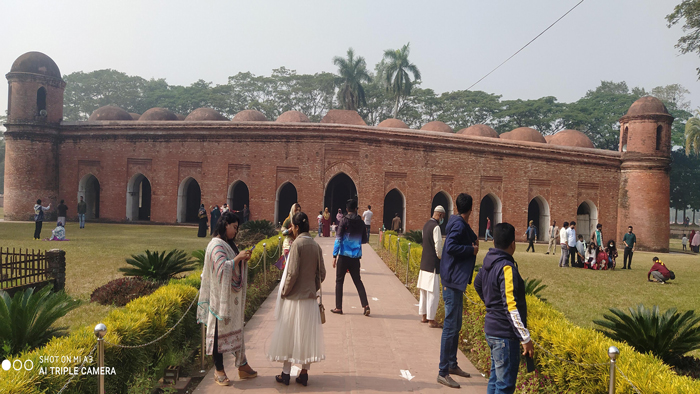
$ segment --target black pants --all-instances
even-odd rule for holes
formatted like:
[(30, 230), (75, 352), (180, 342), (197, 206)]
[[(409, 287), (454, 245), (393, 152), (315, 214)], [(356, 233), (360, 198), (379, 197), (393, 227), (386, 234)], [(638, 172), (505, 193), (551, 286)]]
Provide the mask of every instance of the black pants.
[(220, 372), (224, 370), (223, 358), (223, 354), (218, 352), (218, 320), (215, 324), (215, 328), (213, 348), (213, 360), (215, 365), (216, 371)]
[(35, 227), (34, 238), (39, 240), (41, 232), (43, 223), (42, 221), (36, 221), (35, 223)]
[(577, 262), (578, 252), (575, 246), (574, 247), (570, 246), (569, 247), (569, 251), (570, 265), (571, 267), (575, 267), (577, 266)]
[(343, 289), (346, 272), (349, 271), (360, 298), (362, 306), (363, 307), (369, 306), (365, 289), (360, 277), (360, 258), (350, 258), (345, 256), (339, 255), (337, 260), (336, 279), (336, 287), (335, 291), (336, 295), (336, 308), (342, 310)]
[[(631, 269), (631, 264), (633, 255), (633, 251), (632, 248), (626, 247), (625, 247), (624, 251), (623, 264), (623, 268), (627, 268)], [(628, 263), (628, 259), (629, 257), (629, 261)]]
[(535, 252), (534, 244), (534, 240), (528, 240), (528, 249), (527, 247), (526, 252), (530, 251), (531, 248), (533, 253)]
[(371, 226), (369, 225), (365, 225), (367, 233), (368, 241), (371, 233), (370, 232), (370, 230)]

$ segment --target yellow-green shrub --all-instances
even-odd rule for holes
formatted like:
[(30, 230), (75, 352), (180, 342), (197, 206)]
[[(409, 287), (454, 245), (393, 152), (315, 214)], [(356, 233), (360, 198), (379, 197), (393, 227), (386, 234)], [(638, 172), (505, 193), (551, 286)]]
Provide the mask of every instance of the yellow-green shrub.
[[(644, 393), (675, 393), (700, 393), (700, 381), (678, 375), (659, 359), (649, 354), (638, 353), (628, 345), (611, 340), (594, 330), (577, 326), (567, 320), (562, 313), (556, 310), (550, 305), (533, 296), (527, 296), (528, 327), (534, 340), (554, 355), (563, 359), (586, 364), (604, 364), (593, 367), (578, 367), (561, 361), (536, 347), (536, 359), (539, 372), (549, 377), (560, 387), (566, 387), (561, 392), (582, 393), (606, 393), (609, 379), (609, 360), (607, 353), (609, 346), (616, 346), (621, 351), (617, 361), (618, 368)], [(485, 307), (471, 284), (465, 292), (464, 309), (468, 312), (486, 314)], [(392, 231), (386, 231), (381, 245), (395, 256), (397, 249), (397, 234)], [(412, 244), (409, 269), (414, 272), (419, 270), (422, 246)], [(618, 374), (616, 385), (616, 393), (634, 393), (632, 387)], [(398, 241), (400, 249), (399, 260), (405, 263), (408, 256), (408, 242), (402, 238)]]

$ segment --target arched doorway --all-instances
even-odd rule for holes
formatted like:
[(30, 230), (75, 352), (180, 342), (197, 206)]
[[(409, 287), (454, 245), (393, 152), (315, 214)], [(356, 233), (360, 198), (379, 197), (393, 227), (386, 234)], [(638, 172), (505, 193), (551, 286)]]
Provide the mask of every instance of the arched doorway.
[(198, 223), (198, 213), (201, 202), (201, 190), (197, 181), (193, 177), (189, 177), (181, 182), (178, 193), (178, 222), (183, 223)]
[(450, 196), (444, 191), (440, 191), (433, 197), (431, 206), (431, 210), (429, 214), (429, 217), (433, 215), (435, 207), (441, 205), (445, 210), (445, 218), (442, 225), (440, 225), (441, 230), (443, 235), (445, 232), (446, 226), (449, 218), (452, 214), (452, 200)]
[(324, 208), (328, 207), (333, 220), (337, 214), (339, 208), (345, 214), (346, 212), (346, 204), (349, 199), (353, 198), (358, 199), (358, 194), (355, 184), (351, 178), (346, 174), (341, 172), (334, 176), (327, 184), (324, 195)]
[[(244, 182), (240, 180), (235, 182), (229, 187), (227, 199), (227, 203), (231, 211), (243, 211), (244, 205), (248, 205), (249, 209), (249, 190), (247, 186)], [(243, 224), (243, 217), (242, 213), (238, 213), (239, 218)]]
[(293, 204), (298, 201), (297, 189), (292, 183), (286, 182), (278, 189), (276, 199), (276, 206), (275, 219), (276, 223), (281, 224), (288, 216), (290, 211)]
[(480, 204), (479, 219), (479, 237), (484, 237), (487, 223), (487, 218), (490, 218), (491, 222), (491, 233), (493, 236), (493, 229), (495, 225), (502, 222), (502, 207), (500, 199), (494, 193), (490, 193), (483, 197)]
[[(548, 229), (550, 216), (548, 202), (542, 196), (537, 196), (530, 201), (528, 208), (528, 217), (526, 227), (529, 223), (532, 220), (537, 228), (537, 241), (549, 241)], [(525, 233), (523, 229), (522, 233)]]
[(383, 213), (384, 211), (383, 220), (383, 224), (386, 229), (392, 229), (392, 221), (397, 213), (401, 221), (401, 226), (402, 230), (405, 230), (405, 225), (406, 221), (405, 214), (405, 199), (402, 193), (397, 189), (393, 189), (387, 193), (384, 200)]
[(149, 180), (144, 175), (139, 173), (133, 176), (130, 180), (127, 186), (126, 211), (127, 220), (134, 221), (150, 221), (151, 213), (151, 185)]
[(81, 180), (79, 184), (79, 197), (83, 197), (87, 205), (86, 220), (97, 219), (99, 218), (100, 208), (100, 184), (97, 178), (92, 174), (86, 174)]
[[(585, 242), (589, 241), (596, 230), (597, 220), (597, 208), (592, 201), (586, 200), (579, 205), (577, 209), (577, 225), (576, 227), (577, 233), (583, 236)], [(607, 242), (604, 239), (603, 242)]]

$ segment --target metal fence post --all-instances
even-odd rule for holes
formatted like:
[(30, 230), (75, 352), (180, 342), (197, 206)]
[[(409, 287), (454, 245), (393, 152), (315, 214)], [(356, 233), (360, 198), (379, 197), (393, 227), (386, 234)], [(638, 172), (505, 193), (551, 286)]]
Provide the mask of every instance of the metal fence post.
[(406, 285), (407, 289), (409, 287), (408, 282), (409, 273), (408, 275), (409, 270), (410, 258), (411, 248), (411, 244), (409, 241), (408, 246), (407, 264), (406, 273)]
[(100, 371), (98, 379), (98, 394), (105, 394), (104, 374), (102, 372), (104, 369), (104, 337), (106, 333), (107, 329), (105, 325), (99, 322), (94, 329), (94, 333), (97, 338), (97, 346), (98, 358), (97, 365)]
[(615, 377), (616, 359), (620, 353), (617, 347), (611, 346), (608, 351), (608, 355), (610, 359), (610, 378), (609, 389), (608, 394), (615, 394)]
[(206, 327), (204, 323), (201, 323), (201, 358), (200, 371), (201, 375), (206, 373), (205, 363), (205, 359), (206, 337)]
[(282, 248), (281, 250), (282, 243), (281, 238), (282, 237), (278, 236), (278, 260), (282, 255)]
[(264, 282), (267, 283), (266, 276), (266, 259), (267, 255), (266, 248), (266, 243), (263, 243), (263, 262)]
[(400, 239), (397, 235), (397, 249), (396, 260), (395, 269), (395, 273), (398, 273), (399, 258), (400, 248)]

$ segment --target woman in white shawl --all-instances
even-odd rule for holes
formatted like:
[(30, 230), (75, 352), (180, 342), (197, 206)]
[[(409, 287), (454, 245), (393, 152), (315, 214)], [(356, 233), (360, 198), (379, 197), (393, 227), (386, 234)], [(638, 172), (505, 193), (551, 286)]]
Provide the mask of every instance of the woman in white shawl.
[(206, 251), (198, 304), (197, 321), (206, 325), (206, 355), (213, 355), (216, 370), (215, 375), (216, 384), (227, 386), (231, 383), (224, 370), (223, 353), (230, 352), (235, 356), (240, 379), (256, 378), (257, 374), (247, 363), (243, 331), (248, 269), (247, 262), (251, 256), (251, 251), (247, 250), (240, 253), (234, 242), (240, 221), (234, 213), (226, 212), (221, 217)]
[(326, 274), (323, 259), (323, 253), (320, 247), (309, 234), (309, 221), (307, 215), (300, 212), (292, 217), (292, 230), (296, 238), (290, 249), (288, 262), (285, 267), (279, 287), (275, 311), (276, 325), (267, 355), (270, 361), (284, 362), (282, 374), (276, 376), (277, 382), (289, 385), (292, 363), (302, 364), (302, 369), (295, 382), (307, 386), (310, 363), (322, 361), (325, 357), (321, 316), (316, 298)]

